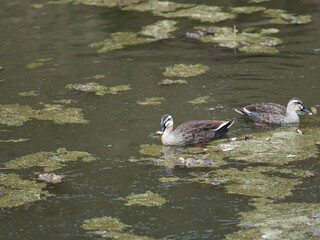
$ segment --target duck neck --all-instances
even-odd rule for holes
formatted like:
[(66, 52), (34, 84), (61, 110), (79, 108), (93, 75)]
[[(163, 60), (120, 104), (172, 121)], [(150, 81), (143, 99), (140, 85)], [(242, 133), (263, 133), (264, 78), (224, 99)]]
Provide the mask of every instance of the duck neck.
[(288, 122), (299, 122), (299, 117), (295, 111), (291, 109), (287, 109), (286, 112), (287, 117), (286, 117)]
[(172, 141), (172, 138), (173, 126), (168, 126), (165, 130), (163, 134), (161, 139), (163, 144), (166, 145), (170, 145)]

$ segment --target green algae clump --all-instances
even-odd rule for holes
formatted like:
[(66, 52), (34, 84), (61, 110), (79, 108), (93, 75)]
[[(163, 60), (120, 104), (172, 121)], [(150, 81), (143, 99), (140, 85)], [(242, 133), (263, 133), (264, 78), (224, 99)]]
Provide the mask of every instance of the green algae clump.
[(88, 93), (92, 93), (98, 96), (102, 96), (106, 94), (117, 94), (118, 92), (130, 90), (132, 88), (128, 85), (121, 85), (109, 87), (103, 86), (93, 82), (89, 83), (83, 84), (69, 84), (65, 87), (73, 91), (84, 92)]
[(169, 85), (180, 84), (184, 84), (188, 82), (185, 80), (179, 79), (177, 80), (165, 79), (163, 80), (157, 84), (164, 85)]
[(95, 159), (90, 154), (86, 152), (74, 151), (68, 151), (64, 148), (60, 148), (55, 152), (40, 152), (21, 157), (10, 161), (6, 163), (6, 166), (11, 169), (24, 169), (28, 168), (39, 167), (44, 168), (44, 171), (48, 172), (53, 171), (60, 169), (65, 166), (65, 163), (69, 162), (73, 162), (81, 160), (85, 162), (91, 161)]
[(136, 102), (140, 105), (158, 105), (162, 104), (165, 99), (162, 97), (149, 97), (151, 98), (145, 98), (144, 100), (140, 100)]
[(196, 105), (206, 103), (208, 103), (209, 97), (210, 96), (204, 96), (197, 98), (188, 102), (192, 103), (190, 104)]
[(276, 24), (306, 24), (311, 22), (311, 16), (309, 15), (302, 15), (296, 16), (293, 14), (287, 13), (287, 11), (279, 9), (268, 9), (264, 11), (264, 15), (271, 18), (270, 22)]
[(44, 65), (44, 63), (42, 62), (33, 62), (35, 63), (31, 63), (27, 64), (26, 68), (28, 69), (32, 69), (40, 67)]
[(187, 18), (200, 21), (202, 22), (206, 22), (215, 23), (227, 20), (236, 18), (236, 14), (233, 13), (223, 12), (221, 8), (220, 7), (204, 5), (197, 5), (197, 6), (190, 8), (166, 13), (162, 12), (154, 13), (155, 15), (160, 16), (167, 18), (187, 17)]
[(241, 14), (251, 14), (256, 12), (260, 12), (266, 10), (266, 8), (264, 7), (257, 7), (249, 6), (246, 6), (242, 7), (234, 7), (230, 8), (230, 9), (232, 13)]
[(249, 28), (245, 29), (241, 32), (234, 28), (222, 27), (209, 27), (199, 26), (194, 29), (199, 29), (204, 32), (215, 31), (215, 34), (207, 34), (200, 38), (196, 37), (199, 40), (206, 43), (217, 43), (221, 47), (236, 49), (243, 52), (258, 54), (274, 54), (279, 52), (275, 47), (281, 44), (283, 42), (279, 38), (268, 36), (269, 34), (273, 34), (278, 32), (278, 30), (273, 28), (269, 29), (265, 29)]
[(105, 78), (105, 75), (99, 74), (94, 76), (91, 78), (98, 80), (98, 79), (102, 79)]
[(125, 48), (127, 46), (134, 45), (156, 41), (156, 39), (152, 38), (141, 38), (137, 36), (137, 33), (129, 32), (117, 32), (112, 34), (111, 33), (111, 38), (105, 40), (100, 42), (91, 43), (89, 46), (95, 48), (95, 47), (99, 47), (101, 48), (96, 51), (99, 53), (105, 53), (112, 50), (116, 50)]
[(18, 93), (20, 96), (25, 97), (34, 96), (38, 96), (39, 94), (39, 92), (37, 91), (33, 91), (35, 90), (27, 92), (22, 92)]
[(3, 124), (9, 126), (22, 126), (24, 122), (28, 121), (29, 120), (33, 117), (35, 113), (33, 109), (29, 106), (22, 106), (18, 104), (9, 104), (7, 105), (0, 105), (0, 124)]
[(170, 32), (172, 32), (178, 29), (175, 25), (177, 24), (177, 22), (172, 20), (162, 20), (160, 21), (159, 21), (154, 24), (143, 27), (141, 31), (140, 30), (140, 34), (147, 36), (152, 37), (156, 39), (167, 39), (171, 37)]
[(171, 12), (176, 10), (180, 8), (187, 8), (196, 6), (193, 4), (187, 4), (177, 3), (168, 1), (148, 0), (150, 1), (139, 3), (141, 4), (130, 5), (122, 8), (122, 10), (129, 11), (134, 11), (145, 12), (149, 11), (154, 13), (155, 14), (165, 12)]
[(119, 219), (110, 217), (102, 217), (100, 218), (94, 218), (85, 220), (83, 224), (80, 226), (85, 230), (90, 230), (109, 231), (121, 231), (125, 229), (125, 228), (132, 227), (130, 226), (125, 224), (120, 221)]
[(71, 99), (63, 99), (59, 100), (55, 100), (52, 102), (57, 103), (66, 104), (70, 104), (71, 103)]
[(269, 177), (259, 172), (259, 168), (249, 168), (242, 171), (232, 168), (227, 169), (219, 169), (214, 173), (213, 180), (217, 182), (221, 182), (226, 184), (225, 188), (226, 188), (229, 193), (258, 197), (278, 199), (283, 198), (292, 194), (291, 191), (294, 187), (302, 182), (301, 180), (297, 179), (278, 177)]
[(175, 66), (167, 67), (165, 72), (163, 74), (164, 76), (169, 77), (191, 77), (199, 75), (204, 73), (209, 70), (209, 67), (206, 66), (201, 64), (192, 65), (178, 64), (173, 65)]
[(139, 153), (144, 155), (155, 156), (160, 156), (162, 154), (163, 146), (159, 145), (152, 145), (146, 144), (142, 144), (140, 147)]
[[(107, 232), (102, 232), (102, 234), (99, 232), (95, 234), (102, 236), (101, 237), (113, 239), (122, 240), (154, 240), (156, 239), (145, 236), (140, 236), (134, 235), (130, 233), (124, 233), (113, 231), (105, 231)], [(163, 240), (165, 240), (164, 238)]]
[(4, 175), (5, 174), (0, 175), (0, 194), (1, 192), (0, 201), (0, 208), (9, 208), (21, 206), (33, 202), (38, 201), (45, 197), (51, 195), (46, 191), (41, 190), (46, 187), (46, 183), (38, 183), (33, 180), (25, 180), (21, 179), (18, 175), (10, 173), (12, 174)]
[(227, 235), (225, 239), (304, 239), (319, 239), (319, 234), (320, 222), (319, 218), (320, 214), (320, 203), (283, 203), (279, 204), (265, 204), (261, 205), (252, 211), (239, 213), (241, 221), (239, 225), (240, 227), (247, 226), (238, 232)]
[(133, 194), (128, 196), (124, 198), (120, 198), (120, 199), (126, 202), (124, 205), (129, 206), (135, 205), (151, 207), (154, 206), (161, 206), (166, 203), (166, 199), (157, 194), (150, 192), (145, 192), (147, 193), (139, 194)]
[(20, 138), (18, 139), (12, 139), (4, 140), (0, 140), (1, 143), (9, 143), (10, 142), (15, 143), (28, 141), (31, 139), (25, 138)]
[(82, 110), (78, 108), (66, 108), (62, 105), (58, 105), (46, 104), (44, 109), (38, 110), (37, 110), (35, 115), (34, 118), (40, 120), (47, 120), (52, 121), (57, 124), (84, 124), (88, 123), (88, 120), (83, 119), (83, 115), (81, 112)]

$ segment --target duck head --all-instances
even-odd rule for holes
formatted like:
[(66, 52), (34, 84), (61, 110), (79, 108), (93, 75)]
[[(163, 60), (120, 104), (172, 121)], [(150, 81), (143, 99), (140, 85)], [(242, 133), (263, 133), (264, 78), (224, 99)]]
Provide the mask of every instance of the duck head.
[(172, 130), (173, 126), (173, 119), (171, 115), (167, 114), (166, 114), (161, 117), (161, 127), (159, 131), (157, 131), (158, 136), (159, 135), (162, 135), (167, 128), (171, 128)]
[(308, 114), (308, 115), (312, 115), (312, 113), (307, 109), (305, 107), (301, 99), (297, 98), (292, 98), (289, 102), (287, 106), (287, 110), (292, 111), (302, 111)]

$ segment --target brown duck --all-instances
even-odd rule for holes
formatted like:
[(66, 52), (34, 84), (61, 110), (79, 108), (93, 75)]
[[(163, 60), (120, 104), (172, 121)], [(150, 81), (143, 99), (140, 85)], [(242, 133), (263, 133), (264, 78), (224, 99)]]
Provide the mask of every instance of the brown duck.
[(234, 122), (234, 120), (227, 121), (207, 120), (195, 120), (186, 122), (180, 125), (173, 131), (173, 124), (174, 126), (172, 115), (166, 114), (161, 117), (161, 129), (157, 133), (162, 135), (161, 141), (165, 145), (190, 145), (197, 144), (210, 141), (216, 138), (219, 138), (225, 136), (227, 132)]

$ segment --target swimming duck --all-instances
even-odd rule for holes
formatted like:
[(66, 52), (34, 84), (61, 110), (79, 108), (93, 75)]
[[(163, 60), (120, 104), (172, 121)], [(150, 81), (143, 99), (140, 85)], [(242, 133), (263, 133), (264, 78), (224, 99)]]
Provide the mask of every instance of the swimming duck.
[(275, 124), (280, 124), (299, 123), (299, 117), (296, 112), (299, 111), (304, 111), (309, 115), (313, 115), (310, 111), (306, 109), (301, 99), (297, 98), (292, 98), (288, 103), (287, 107), (278, 104), (272, 103), (259, 103), (250, 105), (240, 108), (235, 108), (234, 110), (246, 118), (257, 122)]
[(173, 129), (174, 122), (172, 116), (168, 114), (166, 114), (161, 117), (161, 129), (157, 133), (163, 136), (161, 138), (163, 145), (189, 145), (201, 143), (210, 141), (216, 138), (219, 138), (225, 136), (227, 132), (234, 122), (234, 120), (228, 121), (206, 120), (195, 120), (186, 122), (180, 125), (174, 130)]

